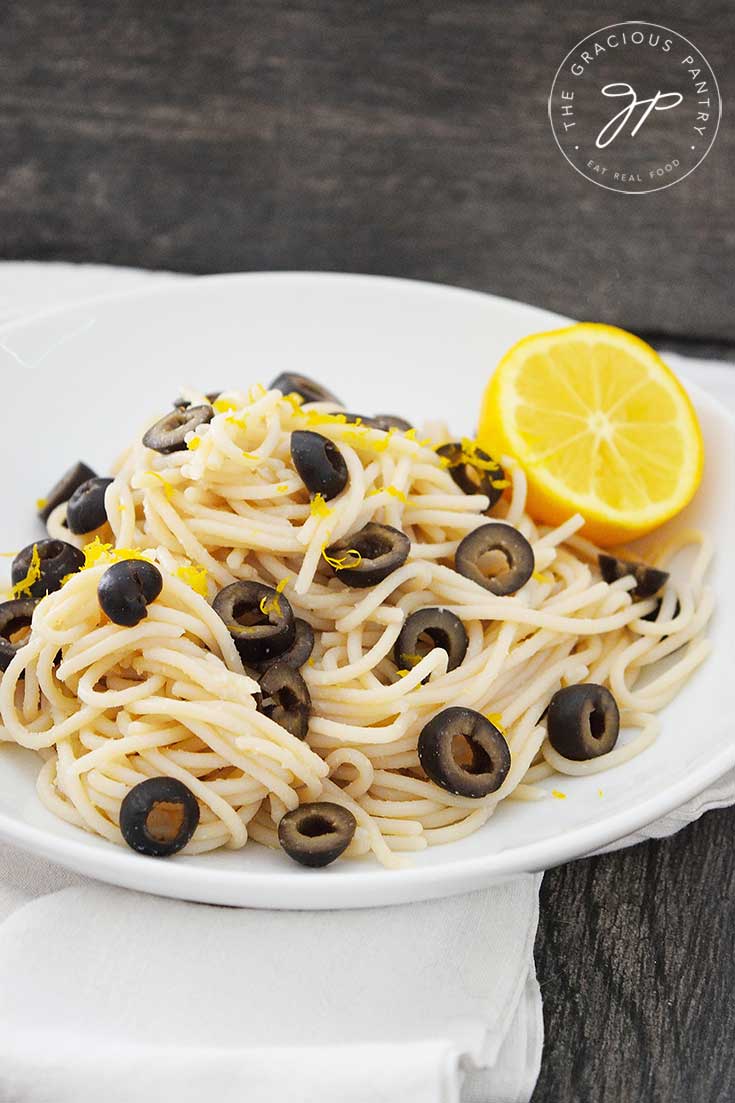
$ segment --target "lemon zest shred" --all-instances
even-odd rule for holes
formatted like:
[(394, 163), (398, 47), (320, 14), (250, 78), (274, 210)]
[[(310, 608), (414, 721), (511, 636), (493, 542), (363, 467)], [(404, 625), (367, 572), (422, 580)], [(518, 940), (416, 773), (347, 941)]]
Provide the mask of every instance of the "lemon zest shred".
[[(359, 567), (362, 561), (362, 556), (357, 549), (349, 549), (342, 558), (333, 557), (327, 554), (326, 545), (322, 548), (322, 556), (329, 565), (336, 571), (351, 568)], [(354, 560), (350, 560), (350, 556), (354, 556)]]
[(491, 724), (502, 734), (505, 735), (506, 731), (502, 721), (502, 713), (496, 712), (494, 713), (485, 713), (486, 717)]
[(598, 797), (601, 798), (603, 797), (603, 791), (602, 789), (598, 789), (597, 794), (598, 792)]
[(213, 404), (214, 411), (219, 414), (230, 412), (239, 409), (236, 403), (229, 399), (218, 398)]
[(277, 596), (270, 598), (266, 595), (260, 600), (259, 607), (264, 616), (268, 616), (273, 612), (280, 616), (282, 611), (280, 602)]
[(32, 597), (31, 588), (41, 577), (41, 564), (40, 555), (38, 551), (38, 545), (34, 543), (30, 563), (25, 577), (12, 587), (11, 592), (13, 598), (17, 598), (22, 594), (26, 594), (27, 597)]
[[(488, 471), (495, 471), (499, 470), (499, 465), (492, 457), (485, 459), (478, 454), (481, 450), (476, 442), (470, 438), (462, 437), (460, 443), (460, 451), (453, 457), (440, 457), (440, 466), (445, 467), (455, 467), (466, 464), (479, 470)], [(509, 481), (504, 479), (497, 479), (491, 482), (494, 487), (501, 489), (511, 485)]]
[(419, 654), (404, 654), (404, 659), (409, 662), (411, 670), (422, 660), (422, 656)]
[(509, 479), (495, 479), (491, 480), (491, 486), (495, 489), (500, 489), (502, 490), (508, 488), (512, 485)]
[(244, 418), (240, 418), (232, 416), (229, 416), (225, 419), (227, 424), (230, 424), (242, 430), (246, 430), (246, 422)]
[(293, 413), (298, 414), (302, 414), (301, 407), (303, 401), (302, 397), (295, 392), (291, 392), (282, 396), (284, 401), (290, 405)]
[(151, 470), (145, 472), (145, 474), (157, 479), (162, 483), (165, 496), (168, 501), (171, 501), (174, 493), (174, 486), (159, 473)]
[(103, 565), (111, 565), (117, 562), (133, 559), (151, 561), (150, 556), (145, 554), (138, 549), (130, 548), (114, 548), (111, 544), (103, 543), (98, 536), (82, 549), (85, 561), (80, 570), (84, 570)]
[(320, 518), (325, 518), (331, 515), (333, 511), (327, 504), (325, 499), (321, 493), (317, 492), (312, 499), (310, 505), (310, 509), (311, 515)]
[(44, 509), (48, 503), (47, 498), (41, 497), (36, 500), (36, 506), (39, 511)]
[(246, 459), (253, 461), (260, 462), (261, 457), (255, 453), (247, 451), (243, 451), (242, 454)]
[(552, 581), (552, 577), (547, 574), (534, 570), (532, 574), (532, 578), (536, 581), (542, 583), (546, 583)]
[(201, 445), (202, 441), (200, 437), (195, 435), (187, 443), (187, 450), (194, 451), (198, 450)]
[(405, 438), (412, 441), (417, 442), (417, 432), (415, 428), (411, 428), (404, 433)]
[(312, 426), (327, 425), (343, 425), (347, 424), (347, 420), (346, 415), (341, 413), (333, 414), (312, 410), (307, 411), (301, 411), (306, 419), (307, 423)]
[(564, 793), (556, 789), (553, 789), (551, 796), (557, 799), (563, 800), (567, 799), (567, 794)]
[(405, 504), (411, 504), (406, 494), (398, 488), (392, 485), (389, 485), (381, 487), (376, 487), (367, 494), (367, 497), (375, 496), (385, 492), (392, 497)]
[[(382, 453), (387, 449), (390, 442), (390, 433), (387, 434), (379, 430), (371, 430), (364, 427), (358, 428), (359, 429), (345, 433), (342, 439), (345, 443), (349, 444), (359, 450), (375, 453)], [(371, 433), (379, 434), (378, 440), (370, 436)]]
[(262, 598), (259, 604), (259, 607), (264, 616), (269, 616), (272, 611), (280, 616), (282, 612), (279, 596), (283, 593), (289, 581), (288, 576), (280, 580), (275, 587), (276, 595), (270, 599), (267, 595)]
[(279, 494), (283, 494), (288, 493), (288, 484), (284, 483), (276, 485), (276, 490)]
[(193, 564), (177, 568), (176, 576), (187, 585), (195, 592), (205, 599), (208, 597), (208, 587), (207, 582), (208, 576), (208, 572), (206, 568)]
[(397, 671), (397, 675), (402, 678), (406, 677), (410, 672), (408, 669), (400, 669), (398, 670)]

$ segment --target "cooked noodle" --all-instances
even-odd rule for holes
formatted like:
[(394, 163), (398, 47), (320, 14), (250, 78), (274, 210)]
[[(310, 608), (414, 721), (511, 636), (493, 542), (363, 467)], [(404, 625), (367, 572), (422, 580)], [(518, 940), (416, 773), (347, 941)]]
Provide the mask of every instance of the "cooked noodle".
[[(401, 864), (401, 853), (459, 839), (482, 826), (502, 799), (535, 800), (548, 796), (541, 782), (552, 774), (589, 774), (617, 765), (645, 749), (658, 735), (657, 714), (709, 652), (705, 632), (714, 601), (704, 579), (712, 548), (701, 532), (682, 533), (654, 559), (663, 568), (688, 545), (687, 567), (672, 574), (655, 621), (644, 620), (657, 606), (656, 599), (633, 601), (631, 576), (607, 585), (598, 573), (595, 548), (575, 534), (584, 521), (577, 515), (555, 530), (535, 525), (525, 512), (525, 477), (509, 458), (501, 458), (512, 487), (491, 512), (521, 530), (533, 547), (537, 568), (531, 580), (513, 597), (497, 597), (451, 568), (457, 541), (486, 521), (487, 498), (462, 492), (435, 453), (441, 429), (429, 440), (349, 424), (324, 403), (303, 408), (292, 398), (255, 386), (246, 396), (228, 392), (216, 402), (216, 417), (189, 438), (187, 450), (164, 457), (137, 442), (121, 459), (105, 500), (109, 523), (97, 535), (120, 549), (139, 549), (162, 568), (165, 590), (136, 629), (109, 624), (100, 609), (95, 590), (109, 557), (76, 575), (37, 605), (29, 644), (20, 650), (0, 682), (0, 737), (39, 751), (44, 759), (37, 786), (41, 799), (56, 815), (118, 843), (120, 802), (136, 782), (160, 774), (177, 777), (191, 789), (202, 806), (201, 822), (185, 852), (242, 846), (249, 837), (275, 847), (280, 816), (304, 801), (326, 799), (347, 806), (359, 824), (346, 856), (373, 853), (387, 867)], [(221, 587), (243, 578), (282, 586), (295, 614), (310, 622), (317, 637), (312, 657), (302, 670), (313, 704), (306, 744), (256, 710), (257, 682), (246, 673), (227, 629), (196, 588), (206, 579), (209, 601)], [(455, 796), (425, 779), (417, 759), (417, 737), (430, 716), (454, 703), (488, 714), (505, 733), (511, 752), (511, 770), (499, 791), (480, 799)], [(620, 706), (622, 726), (639, 732), (602, 757), (582, 762), (566, 760), (548, 744), (543, 714), (559, 686), (592, 681), (608, 685)], [(407, 533), (412, 548), (407, 562), (370, 590), (349, 589), (324, 561), (324, 548), (373, 520)], [(462, 665), (447, 673), (447, 653), (435, 647), (408, 672), (396, 670), (392, 649), (407, 614), (437, 604), (453, 611), (467, 627), (468, 649)], [(312, 503), (289, 457), (290, 433), (312, 427), (338, 444), (350, 473), (346, 491), (329, 503)], [(68, 540), (62, 506), (50, 517), (50, 534)]]

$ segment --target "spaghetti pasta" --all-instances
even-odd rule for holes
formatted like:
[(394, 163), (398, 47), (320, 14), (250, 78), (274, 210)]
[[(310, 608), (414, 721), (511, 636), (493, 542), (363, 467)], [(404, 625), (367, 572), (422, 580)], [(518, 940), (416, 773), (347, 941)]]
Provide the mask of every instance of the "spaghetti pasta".
[[(487, 521), (488, 498), (462, 492), (435, 449), (449, 438), (438, 425), (430, 437), (350, 423), (333, 403), (301, 404), (295, 396), (255, 386), (246, 393), (226, 392), (215, 402), (213, 419), (188, 435), (185, 449), (164, 456), (137, 442), (119, 460), (106, 499), (108, 523), (96, 533), (88, 566), (36, 606), (29, 642), (19, 650), (0, 682), (0, 738), (37, 750), (44, 760), (38, 780), (39, 797), (56, 815), (119, 844), (119, 805), (133, 786), (145, 778), (166, 774), (185, 782), (200, 803), (202, 819), (185, 853), (244, 845), (248, 838), (276, 847), (279, 819), (298, 804), (321, 799), (343, 805), (354, 815), (357, 826), (347, 857), (373, 853), (385, 866), (399, 866), (407, 853), (459, 839), (482, 826), (502, 800), (538, 800), (548, 795), (541, 782), (552, 774), (586, 774), (617, 765), (645, 749), (658, 734), (657, 714), (708, 654), (706, 631), (714, 600), (704, 580), (712, 546), (701, 532), (684, 532), (654, 558), (660, 568), (682, 557), (661, 598), (635, 599), (630, 575), (607, 584), (596, 566), (597, 549), (576, 534), (583, 522), (577, 515), (555, 529), (536, 525), (525, 510), (525, 475), (509, 458), (500, 457), (510, 485), (492, 516), (516, 527), (534, 548), (535, 573), (516, 594), (499, 598), (452, 568), (458, 541)], [(315, 648), (302, 673), (313, 702), (307, 741), (303, 743), (256, 708), (257, 676), (244, 667), (229, 632), (209, 604), (219, 590), (242, 579), (275, 586), (315, 631)], [(498, 791), (477, 799), (439, 789), (421, 770), (417, 748), (419, 732), (438, 710), (456, 704), (487, 714), (503, 732), (511, 752), (511, 768)], [(544, 716), (557, 689), (578, 681), (606, 684), (618, 700), (623, 726), (640, 732), (605, 755), (583, 762), (567, 760), (549, 745)], [(373, 587), (358, 591), (345, 585), (326, 548), (372, 521), (399, 529), (411, 539), (408, 560)], [(111, 559), (136, 552), (159, 565), (164, 592), (134, 629), (107, 623), (95, 595), (100, 578)], [(458, 667), (448, 671), (446, 650), (434, 646), (408, 670), (398, 670), (392, 652), (407, 615), (426, 606), (442, 606), (458, 616), (467, 632), (467, 651)], [(289, 457), (290, 433), (312, 428), (338, 445), (348, 470), (347, 487), (336, 499), (310, 498)], [(61, 506), (49, 518), (50, 535), (69, 540)], [(198, 405), (207, 398), (191, 391), (183, 397)]]

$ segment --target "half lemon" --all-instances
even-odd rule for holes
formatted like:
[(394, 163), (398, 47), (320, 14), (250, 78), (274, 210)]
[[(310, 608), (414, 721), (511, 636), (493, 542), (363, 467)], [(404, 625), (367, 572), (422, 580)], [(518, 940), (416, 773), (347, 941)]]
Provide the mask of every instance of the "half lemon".
[(681, 384), (656, 352), (643, 341), (622, 329), (602, 324), (585, 323), (527, 337), (513, 346), (500, 362), (484, 394), (477, 442), (492, 455), (510, 454), (521, 464), (528, 478), (528, 511), (537, 521), (556, 525), (578, 511), (585, 519), (583, 534), (603, 547), (625, 542), (647, 533), (681, 511), (692, 498), (701, 480), (703, 467), (703, 441), (696, 414)]

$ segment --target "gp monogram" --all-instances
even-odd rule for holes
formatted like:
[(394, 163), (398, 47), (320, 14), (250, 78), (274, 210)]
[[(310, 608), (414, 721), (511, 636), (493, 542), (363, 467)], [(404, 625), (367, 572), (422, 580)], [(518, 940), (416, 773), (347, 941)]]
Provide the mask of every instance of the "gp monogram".
[(636, 21), (607, 26), (582, 39), (567, 55), (556, 73), (548, 102), (549, 117), (556, 142), (571, 166), (596, 185), (627, 194), (645, 194), (665, 188), (685, 178), (705, 159), (715, 141), (721, 114), (720, 94), (714, 72), (703, 54), (688, 39), (660, 25)]

